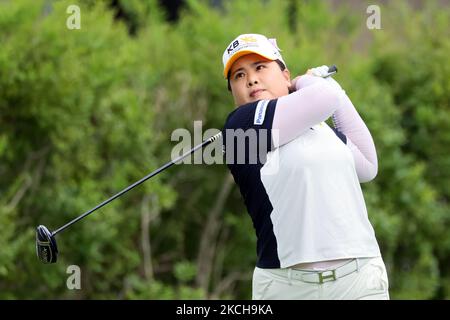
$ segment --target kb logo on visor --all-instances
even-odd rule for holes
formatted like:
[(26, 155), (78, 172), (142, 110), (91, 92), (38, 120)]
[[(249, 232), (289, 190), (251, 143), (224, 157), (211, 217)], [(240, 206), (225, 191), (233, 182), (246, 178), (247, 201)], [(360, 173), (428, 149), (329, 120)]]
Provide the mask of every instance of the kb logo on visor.
[(239, 44), (239, 41), (237, 40), (236, 40), (227, 48), (227, 52), (229, 55), (231, 51), (232, 52)]
[[(245, 43), (250, 43), (257, 42), (257, 40), (255, 37), (251, 36), (247, 36), (245, 37), (241, 37), (240, 40), (241, 40)], [(230, 54), (235, 48), (239, 46), (239, 40), (235, 40), (227, 49), (227, 53)]]

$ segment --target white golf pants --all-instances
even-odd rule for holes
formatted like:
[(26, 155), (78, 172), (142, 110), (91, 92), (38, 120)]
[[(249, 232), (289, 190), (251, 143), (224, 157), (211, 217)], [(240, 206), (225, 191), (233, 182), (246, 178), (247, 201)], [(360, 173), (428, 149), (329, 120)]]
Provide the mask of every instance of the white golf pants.
[(374, 258), (363, 258), (353, 259), (348, 263), (334, 270), (316, 271), (306, 271), (289, 268), (279, 269), (263, 269), (256, 267), (253, 274), (252, 299), (257, 300), (275, 300), (279, 299), (288, 300), (316, 300), (320, 299), (331, 300), (362, 300), (366, 299), (373, 300), (389, 300), (387, 272), (383, 261), (381, 257)]

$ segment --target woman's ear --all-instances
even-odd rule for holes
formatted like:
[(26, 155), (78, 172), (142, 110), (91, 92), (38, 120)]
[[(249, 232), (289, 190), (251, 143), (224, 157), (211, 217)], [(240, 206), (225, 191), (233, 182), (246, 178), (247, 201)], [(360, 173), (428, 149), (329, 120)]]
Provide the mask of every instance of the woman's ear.
[(290, 72), (287, 68), (282, 71), (283, 73), (284, 78), (285, 76), (286, 81), (290, 82), (288, 83), (292, 82), (290, 80)]
[(283, 76), (286, 80), (287, 87), (290, 88), (291, 86), (290, 72), (287, 68), (282, 71), (283, 75)]

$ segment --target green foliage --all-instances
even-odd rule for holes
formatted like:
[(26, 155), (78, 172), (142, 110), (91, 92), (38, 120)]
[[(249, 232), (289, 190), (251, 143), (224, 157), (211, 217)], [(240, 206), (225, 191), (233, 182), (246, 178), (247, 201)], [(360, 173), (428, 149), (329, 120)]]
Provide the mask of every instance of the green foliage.
[(135, 275), (129, 275), (125, 281), (125, 294), (123, 298), (130, 299), (154, 299), (158, 300), (183, 299), (205, 299), (205, 293), (200, 289), (191, 286), (179, 284), (180, 285), (169, 285), (159, 281), (149, 280), (146, 281)]
[[(193, 120), (202, 120), (203, 130), (222, 127), (225, 118), (234, 106), (222, 75), (222, 54), (226, 45), (238, 34), (254, 32), (276, 37), (292, 76), (304, 73), (309, 67), (337, 63), (340, 72), (334, 77), (344, 88), (370, 129), (377, 147), (380, 172), (375, 180), (363, 186), (369, 217), (374, 226), (388, 270), (392, 299), (450, 298), (449, 175), (450, 158), (446, 146), (450, 144), (449, 81), (449, 10), (431, 2), (416, 11), (401, 1), (382, 7), (382, 30), (367, 30), (365, 8), (360, 12), (344, 4), (333, 10), (326, 1), (224, 1), (221, 7), (210, 7), (209, 1), (189, 0), (177, 23), (167, 24), (156, 0), (121, 1), (113, 8), (110, 1), (80, 1), (81, 30), (66, 29), (67, 7), (72, 1), (20, 1), (0, 1), (0, 177), (0, 242), (6, 244), (0, 252), (0, 299), (62, 298), (67, 299), (160, 299), (251, 298), (251, 274), (256, 259), (254, 231), (237, 188), (232, 187), (222, 207), (217, 199), (228, 183), (226, 166), (177, 165), (135, 189), (56, 237), (61, 254), (57, 265), (42, 265), (35, 256), (34, 228), (39, 224), (57, 228), (168, 161), (176, 141), (169, 140), (174, 129), (185, 128), (193, 133)], [(205, 284), (201, 283), (200, 264), (208, 256), (199, 250), (210, 222), (218, 228), (206, 240), (214, 255), (206, 263), (210, 268)], [(82, 274), (82, 289), (71, 291), (66, 288), (67, 266), (79, 264)], [(116, 19), (118, 5), (124, 16)]]
[(183, 261), (185, 262), (179, 262), (175, 264), (174, 270), (174, 274), (175, 276), (180, 282), (185, 283), (190, 281), (194, 279), (197, 272), (195, 264), (192, 263), (188, 261)]
[[(71, 255), (60, 255), (60, 266), (48, 268), (41, 266), (34, 256), (32, 228), (40, 221), (51, 228), (61, 225), (138, 179), (159, 164), (154, 155), (152, 126), (154, 114), (150, 107), (151, 89), (156, 80), (149, 77), (141, 71), (138, 43), (130, 39), (123, 24), (113, 22), (113, 15), (101, 3), (86, 9), (81, 6), (82, 18), (81, 30), (69, 31), (65, 26), (67, 2), (54, 2), (49, 16), (42, 16), (43, 2), (13, 2), (4, 13), (0, 25), (16, 22), (15, 34), (2, 33), (4, 49), (0, 58), (2, 86), (1, 107), (3, 140), (7, 142), (2, 157), (2, 194), (11, 193), (11, 199), (17, 198), (21, 189), (27, 193), (10, 209), (4, 205), (1, 210), (17, 217), (6, 229), (19, 236), (13, 242), (23, 243), (22, 236), (27, 235), (27, 243), (1, 261), (2, 270), (10, 270), (12, 264), (29, 276), (19, 280), (12, 277), (2, 280), (2, 287), (25, 288), (16, 292), (17, 297), (39, 297), (39, 290), (25, 290), (26, 286), (40, 288), (51, 279), (49, 298), (68, 292), (62, 279), (63, 265), (80, 264), (86, 284), (85, 297), (92, 297), (92, 293), (107, 294), (122, 286), (119, 279), (139, 266), (140, 252), (136, 248), (136, 235), (139, 231), (140, 204), (147, 193), (158, 195), (162, 209), (173, 205), (174, 193), (157, 180), (136, 190), (89, 218), (90, 223), (79, 223), (78, 232), (57, 238), (60, 250)], [(28, 263), (23, 262), (22, 257), (27, 257)], [(0, 290), (7, 293), (11, 290)]]

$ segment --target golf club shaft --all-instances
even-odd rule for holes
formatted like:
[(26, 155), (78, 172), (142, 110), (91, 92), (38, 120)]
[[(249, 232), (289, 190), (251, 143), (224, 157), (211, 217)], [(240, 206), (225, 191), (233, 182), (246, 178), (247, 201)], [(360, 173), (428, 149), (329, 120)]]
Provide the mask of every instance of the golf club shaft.
[(221, 132), (209, 138), (177, 158), (167, 163), (141, 179), (101, 203), (95, 207), (84, 213), (56, 230), (52, 232), (52, 237), (53, 236), (80, 220), (119, 197), (135, 187), (141, 184), (147, 180), (161, 172), (170, 167), (174, 164), (203, 147), (213, 142), (221, 137), (222, 133)]

